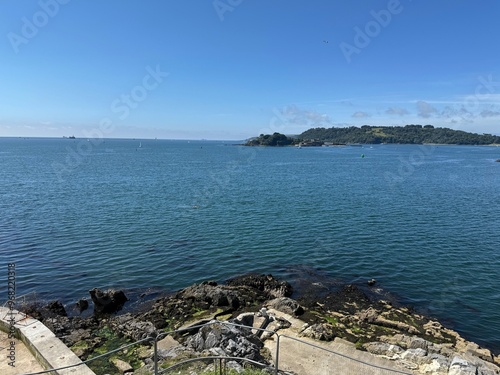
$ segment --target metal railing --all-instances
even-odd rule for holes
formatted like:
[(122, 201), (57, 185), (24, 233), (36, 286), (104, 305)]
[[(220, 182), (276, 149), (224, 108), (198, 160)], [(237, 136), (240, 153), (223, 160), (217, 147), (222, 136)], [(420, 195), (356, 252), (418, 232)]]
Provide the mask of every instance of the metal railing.
[[(257, 367), (270, 369), (276, 375), (280, 374), (280, 351), (286, 350), (283, 343), (284, 339), (292, 341), (319, 351), (327, 352), (329, 355), (323, 362), (329, 366), (337, 369), (336, 374), (340, 370), (342, 374), (399, 374), (412, 375), (412, 373), (406, 371), (388, 368), (380, 365), (373, 364), (303, 340), (283, 334), (278, 334), (276, 331), (252, 327), (244, 325), (215, 320), (206, 323), (187, 327), (171, 331), (160, 333), (120, 347), (116, 349), (86, 360), (79, 364), (37, 372), (18, 374), (22, 375), (65, 374), (78, 375), (78, 367), (84, 364), (92, 368), (92, 363), (103, 358), (110, 357), (114, 354), (126, 351), (130, 348), (145, 343), (151, 343), (153, 350), (153, 365), (151, 370), (151, 374), (158, 375), (166, 373), (179, 368), (184, 365), (200, 361), (219, 361), (219, 374), (223, 375), (227, 374), (227, 368), (222, 364), (228, 361), (238, 361), (245, 362)], [(174, 334), (182, 334), (182, 333), (200, 329), (204, 327), (216, 325), (231, 326), (253, 331), (267, 332), (276, 338), (276, 346), (274, 364), (268, 364), (241, 357), (221, 356), (203, 356), (182, 360), (162, 369), (158, 368), (160, 361), (158, 353), (158, 342), (168, 336)], [(108, 374), (109, 372), (104, 370), (100, 375)]]

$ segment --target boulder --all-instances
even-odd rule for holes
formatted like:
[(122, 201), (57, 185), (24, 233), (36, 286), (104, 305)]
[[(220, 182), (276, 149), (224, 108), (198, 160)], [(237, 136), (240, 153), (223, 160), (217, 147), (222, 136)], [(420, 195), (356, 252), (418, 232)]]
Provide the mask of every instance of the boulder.
[(87, 300), (84, 298), (83, 298), (76, 302), (76, 306), (80, 313), (88, 309), (89, 304)]
[(150, 322), (141, 320), (129, 313), (115, 317), (109, 323), (110, 327), (115, 331), (120, 333), (124, 336), (136, 341), (149, 337), (153, 336), (156, 330), (154, 325)]
[(452, 360), (449, 368), (448, 375), (475, 375), (479, 372), (475, 371), (477, 370), (476, 366), (475, 366), (464, 359), (458, 356), (455, 356)]
[(128, 300), (123, 291), (119, 290), (109, 290), (104, 292), (99, 289), (95, 288), (91, 290), (90, 289), (89, 293), (94, 304), (94, 314), (111, 314), (121, 310), (126, 301)]
[(191, 336), (187, 339), (185, 344), (189, 347), (199, 352), (206, 351), (210, 353), (218, 353), (233, 357), (243, 357), (261, 362), (265, 359), (260, 354), (263, 344), (256, 336), (251, 333), (250, 329), (241, 329), (237, 327), (224, 325), (213, 321), (215, 323), (201, 328), (195, 335)]
[(128, 363), (122, 360), (115, 358), (111, 360), (112, 362), (119, 371), (119, 372), (123, 374), (126, 373), (130, 373), (134, 371), (132, 366)]
[(420, 371), (425, 374), (444, 374), (442, 375), (448, 374), (449, 364), (450, 362), (448, 358), (442, 355), (436, 354), (432, 354), (434, 355), (429, 356), (427, 362), (420, 366)]
[(423, 349), (426, 353), (428, 349), (428, 348), (431, 343), (421, 338), (417, 337), (412, 337), (410, 340), (408, 347), (410, 349)]
[(280, 281), (275, 278), (271, 275), (260, 275), (250, 274), (227, 280), (227, 285), (232, 286), (245, 286), (257, 289), (267, 294), (271, 297), (277, 298), (280, 297), (288, 297), (292, 295), (292, 286), (288, 282), (284, 281)]
[(329, 341), (334, 340), (335, 336), (331, 328), (327, 325), (318, 323), (319, 324), (314, 324), (308, 327), (301, 332), (299, 336), (307, 337), (318, 340)]
[(267, 302), (266, 306), (268, 307), (293, 316), (298, 316), (303, 314), (304, 310), (302, 306), (296, 301), (290, 298), (286, 297), (279, 297)]
[(56, 301), (51, 302), (46, 306), (45, 307), (47, 311), (49, 316), (67, 316), (67, 313), (62, 303), (61, 302), (56, 300)]
[(386, 356), (391, 358), (397, 354), (403, 353), (403, 349), (399, 346), (382, 342), (370, 342), (363, 345), (363, 348), (367, 350), (368, 352), (373, 354), (378, 355)]
[(207, 283), (195, 284), (177, 293), (176, 298), (183, 300), (191, 301), (197, 308), (208, 309), (212, 307), (230, 307), (236, 309), (242, 304), (239, 292), (225, 286), (220, 286), (216, 284), (205, 282)]

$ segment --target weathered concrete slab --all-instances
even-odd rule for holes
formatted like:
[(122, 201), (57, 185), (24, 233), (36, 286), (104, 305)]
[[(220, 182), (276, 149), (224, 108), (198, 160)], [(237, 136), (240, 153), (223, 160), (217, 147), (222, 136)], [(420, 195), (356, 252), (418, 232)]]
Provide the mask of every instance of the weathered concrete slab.
[(15, 363), (14, 361), (15, 368), (9, 365), (10, 360), (8, 359), (9, 353), (10, 340), (7, 333), (1, 330), (0, 331), (0, 374), (5, 375), (16, 375), (22, 373), (29, 373), (43, 371), (44, 369), (32, 354), (26, 347), (22, 341), (15, 339)]
[[(285, 319), (292, 323), (292, 327), (278, 331), (280, 335), (279, 366), (280, 370), (290, 371), (303, 375), (325, 375), (336, 374), (397, 375), (398, 371), (408, 374), (412, 374), (410, 370), (400, 368), (393, 362), (356, 349), (354, 345), (338, 338), (331, 342), (319, 341), (299, 336), (299, 332), (305, 322), (286, 314), (272, 309), (268, 311)], [(277, 341), (275, 337), (265, 341), (265, 347), (270, 350), (274, 361), (276, 360), (276, 353)], [(292, 338), (297, 338), (309, 344), (296, 341)]]
[[(4, 307), (0, 307), (0, 330), (8, 333), (11, 325), (10, 321), (13, 316), (15, 322), (14, 326), (17, 336), (36, 359), (41, 366), (45, 369), (51, 369), (81, 364), (79, 366), (56, 371), (60, 375), (95, 375), (93, 371), (87, 366), (60, 340), (47, 327), (37, 320), (29, 317), (22, 313), (14, 310), (12, 315), (9, 309)], [(16, 374), (24, 372), (17, 368)]]

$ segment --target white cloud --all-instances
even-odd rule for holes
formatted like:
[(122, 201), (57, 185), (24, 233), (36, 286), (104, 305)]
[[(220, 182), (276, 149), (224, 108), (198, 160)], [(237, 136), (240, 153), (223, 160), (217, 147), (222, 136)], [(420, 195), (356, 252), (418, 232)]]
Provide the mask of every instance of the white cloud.
[(282, 119), (293, 124), (300, 125), (307, 125), (311, 127), (315, 127), (328, 125), (332, 125), (334, 123), (327, 114), (322, 114), (316, 111), (300, 109), (297, 105), (290, 105), (283, 108), (280, 112)]
[(371, 115), (366, 112), (360, 111), (356, 111), (358, 112), (353, 113), (351, 117), (356, 118), (364, 118), (371, 117), (369, 116)]
[(409, 114), (409, 111), (404, 108), (398, 107), (389, 107), (385, 112), (386, 114), (403, 116)]
[(418, 115), (419, 117), (428, 118), (432, 116), (433, 115), (438, 113), (438, 110), (433, 106), (427, 102), (421, 100), (416, 103)]
[(484, 118), (491, 117), (495, 117), (500, 116), (500, 111), (488, 110), (483, 110), (480, 114), (480, 116)]

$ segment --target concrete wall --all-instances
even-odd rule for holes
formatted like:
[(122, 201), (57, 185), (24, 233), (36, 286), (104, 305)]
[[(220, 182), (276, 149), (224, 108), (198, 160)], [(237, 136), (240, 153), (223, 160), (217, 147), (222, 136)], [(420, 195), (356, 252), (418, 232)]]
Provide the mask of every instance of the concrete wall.
[(46, 369), (52, 369), (74, 365), (81, 364), (80, 366), (70, 368), (51, 372), (52, 374), (65, 375), (75, 374), (82, 375), (95, 375), (95, 373), (91, 370), (59, 339), (44, 325), (39, 321), (28, 316), (16, 310), (12, 310), (12, 316), (9, 309), (5, 307), (0, 307), (0, 329), (5, 332), (9, 332), (11, 328), (11, 317), (13, 317), (15, 322), (14, 328), (16, 333), (16, 337), (22, 341), (42, 366)]

